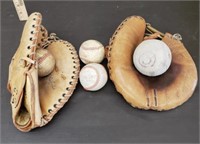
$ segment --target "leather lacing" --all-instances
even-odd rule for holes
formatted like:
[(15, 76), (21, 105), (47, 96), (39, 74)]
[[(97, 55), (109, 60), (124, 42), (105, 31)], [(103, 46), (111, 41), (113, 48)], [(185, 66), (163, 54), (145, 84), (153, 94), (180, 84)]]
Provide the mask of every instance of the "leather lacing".
[(40, 43), (43, 43), (45, 38), (48, 36), (47, 30), (44, 28), (45, 27), (41, 25), (40, 28), (40, 32), (42, 36), (41, 41), (42, 42), (38, 42), (37, 45), (39, 48), (42, 44)]
[(65, 88), (66, 92), (61, 95), (61, 99), (60, 97), (57, 102), (58, 102), (53, 105), (54, 109), (48, 109), (48, 115), (44, 115), (43, 118), (43, 125), (47, 124), (53, 117), (64, 105), (68, 100), (69, 98), (72, 94), (75, 88), (78, 81), (78, 77), (80, 69), (80, 63), (78, 55), (75, 48), (68, 42), (60, 39), (60, 38), (57, 37), (55, 33), (51, 33), (49, 37), (45, 39), (43, 44), (42, 48), (46, 48), (53, 42), (58, 41), (64, 44), (69, 48), (70, 52), (71, 56), (72, 54), (73, 64), (74, 64), (73, 69), (74, 69), (72, 73), (71, 80), (69, 82), (69, 86)]
[[(35, 13), (35, 16), (38, 16), (33, 18), (33, 20), (36, 22), (32, 25), (31, 36), (30, 38), (29, 36), (29, 40), (33, 42), (28, 46), (27, 47), (28, 51), (29, 50), (31, 51), (29, 52), (28, 53), (25, 57), (22, 57), (20, 62), (24, 61), (22, 62), (24, 63), (20, 65), (23, 67), (29, 67), (33, 64), (35, 64), (35, 52), (37, 44), (39, 32), (40, 32), (41, 20), (41, 15), (39, 13)], [(27, 70), (28, 72), (28, 69)]]

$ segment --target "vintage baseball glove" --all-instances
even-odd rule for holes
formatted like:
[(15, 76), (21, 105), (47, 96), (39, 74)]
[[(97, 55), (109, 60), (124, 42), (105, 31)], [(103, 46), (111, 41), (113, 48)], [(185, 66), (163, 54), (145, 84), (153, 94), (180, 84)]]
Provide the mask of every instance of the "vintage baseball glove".
[[(25, 132), (29, 131), (34, 128), (43, 126), (49, 122), (53, 117), (64, 105), (68, 100), (72, 94), (76, 86), (78, 78), (79, 70), (79, 59), (76, 51), (74, 47), (68, 41), (61, 40), (54, 35), (48, 36), (47, 31), (41, 24), (42, 17), (40, 13), (32, 13), (29, 17), (24, 27), (23, 33), (22, 35), (20, 44), (16, 52), (11, 61), (9, 68), (8, 89), (12, 95), (11, 99), (12, 113), (12, 117), (14, 125), (21, 131)], [(36, 57), (36, 48), (47, 48), (54, 57), (56, 62), (54, 70), (47, 77), (38, 78), (38, 63)]]
[[(146, 24), (145, 20), (139, 16), (131, 16), (124, 20), (119, 26), (113, 35), (110, 41), (108, 48), (107, 56), (108, 62), (108, 66), (110, 77), (114, 84), (117, 90), (125, 99), (128, 103), (134, 107), (147, 110), (151, 109), (160, 111), (172, 109), (182, 104), (190, 98), (192, 94), (195, 89), (197, 82), (197, 72), (195, 64), (192, 59), (192, 58), (180, 40), (178, 40), (168, 33), (164, 34), (159, 32), (150, 26)], [(168, 45), (171, 50), (172, 54), (172, 63), (170, 67), (167, 72), (160, 76), (154, 77), (148, 77), (143, 75), (137, 71), (133, 64), (133, 60), (132, 59), (135, 48), (144, 40), (145, 29), (153, 34), (148, 37), (151, 38), (155, 38), (155, 35)]]

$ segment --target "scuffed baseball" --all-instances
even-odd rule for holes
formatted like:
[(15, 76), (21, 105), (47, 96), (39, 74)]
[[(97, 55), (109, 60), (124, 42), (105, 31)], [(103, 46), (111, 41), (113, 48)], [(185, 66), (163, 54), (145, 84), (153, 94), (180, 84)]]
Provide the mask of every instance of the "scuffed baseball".
[(158, 76), (166, 72), (167, 70), (170, 66), (172, 59), (172, 55), (169, 47), (162, 41), (154, 39), (150, 40), (146, 40), (139, 44), (135, 50), (133, 57), (133, 62), (137, 70), (141, 73), (148, 76)]
[(85, 90), (92, 91), (96, 91), (102, 88), (106, 83), (108, 79), (107, 73), (104, 67), (100, 64), (95, 63), (91, 63), (86, 65), (81, 69), (79, 77), (81, 85), (82, 85)]
[(86, 64), (91, 63), (101, 63), (104, 58), (105, 54), (104, 46), (98, 41), (96, 40), (88, 40), (84, 42), (83, 42), (80, 47), (79, 51), (79, 55), (82, 62)]
[(55, 66), (55, 60), (53, 56), (48, 50), (44, 49), (37, 49), (36, 52), (36, 58), (38, 62), (38, 75), (39, 77), (43, 77), (49, 75), (53, 70)]

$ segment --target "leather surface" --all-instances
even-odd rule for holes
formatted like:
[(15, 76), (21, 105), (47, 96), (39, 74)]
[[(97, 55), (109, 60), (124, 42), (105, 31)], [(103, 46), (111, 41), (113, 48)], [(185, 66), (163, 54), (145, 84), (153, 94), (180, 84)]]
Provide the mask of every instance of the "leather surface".
[[(199, 89), (197, 88), (190, 99), (186, 103), (175, 109), (168, 111), (159, 112), (155, 111), (148, 111), (132, 108), (116, 90), (113, 82), (109, 79), (104, 88), (97, 92), (86, 92), (79, 83), (73, 95), (65, 105), (45, 127), (35, 129), (28, 133), (22, 133), (16, 129), (12, 123), (10, 102), (10, 95), (6, 88), (8, 76), (8, 67), (12, 57), (15, 52), (18, 45), (23, 28), (24, 22), (19, 21), (15, 8), (12, 1), (3, 1), (1, 11), (1, 94), (0, 101), (1, 105), (0, 110), (1, 116), (0, 125), (2, 133), (0, 138), (2, 143), (50, 143), (54, 144), (63, 143), (163, 143), (199, 143)], [(43, 19), (42, 24), (48, 29), (49, 33), (54, 32), (61, 38), (70, 41), (78, 51), (80, 46), (83, 41), (93, 38), (101, 42), (106, 46), (110, 38), (119, 24), (127, 17), (133, 15), (140, 15), (150, 24), (162, 32), (180, 33), (183, 39), (182, 41), (195, 62), (198, 70), (199, 67), (199, 2), (159, 1), (71, 1), (32, 1), (26, 0), (25, 3), (29, 14), (36, 10), (42, 13)], [(107, 70), (107, 60), (105, 59), (102, 63)], [(81, 61), (81, 67), (85, 66)]]
[[(53, 35), (48, 38), (48, 33), (46, 29), (41, 25), (41, 21), (42, 17), (40, 13), (32, 13), (29, 17), (24, 27), (24, 30), (21, 38), (21, 42), (18, 49), (13, 57), (9, 67), (8, 89), (12, 95), (11, 100), (12, 112), (12, 116), (13, 122), (16, 128), (24, 132), (27, 132), (34, 128), (43, 126), (49, 122), (53, 117), (64, 105), (72, 94), (76, 86), (78, 80), (79, 68), (79, 59), (75, 49), (72, 44), (66, 41), (56, 39)], [(47, 76), (42, 78), (38, 78), (38, 63), (35, 54), (36, 48), (43, 48), (43, 47), (47, 48), (52, 54), (56, 60), (56, 64), (54, 69), (52, 73)]]
[(79, 59), (76, 51), (72, 44), (66, 41), (62, 40), (50, 40), (50, 44), (45, 48), (52, 54), (56, 61), (55, 68), (51, 74), (46, 77), (43, 77), (39, 79), (39, 88), (40, 102), (45, 121), (50, 121), (60, 108), (64, 107), (63, 106), (68, 100), (71, 96), (75, 88), (78, 81), (79, 70), (80, 68)]
[(172, 109), (180, 105), (190, 98), (197, 84), (197, 70), (193, 60), (181, 42), (172, 38), (172, 35), (168, 34), (164, 36), (163, 40), (169, 47), (172, 53), (172, 62), (170, 67), (163, 75), (155, 77), (151, 77), (145, 76), (138, 72), (133, 64), (132, 59), (133, 54), (135, 49), (143, 40), (145, 30), (146, 26), (145, 20), (139, 16), (132, 16), (123, 21), (117, 29), (113, 35), (110, 41), (107, 57), (108, 57), (108, 67), (111, 79), (115, 85), (118, 92), (122, 94), (122, 95), (129, 104), (135, 107), (148, 110), (149, 109), (161, 111), (162, 110), (167, 110)]

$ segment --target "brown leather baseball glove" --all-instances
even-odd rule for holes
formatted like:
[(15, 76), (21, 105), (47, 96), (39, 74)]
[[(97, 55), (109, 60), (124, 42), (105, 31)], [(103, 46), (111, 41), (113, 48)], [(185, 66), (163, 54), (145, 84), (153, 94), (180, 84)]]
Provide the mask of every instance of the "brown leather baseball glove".
[[(29, 131), (34, 128), (43, 126), (49, 122), (53, 117), (64, 105), (68, 100), (72, 94), (76, 86), (78, 78), (79, 70), (79, 59), (76, 51), (74, 47), (68, 41), (61, 40), (54, 35), (50, 35), (50, 37), (48, 37), (47, 31), (41, 24), (42, 17), (40, 13), (32, 13), (29, 17), (24, 27), (23, 33), (22, 35), (20, 44), (16, 52), (13, 57), (9, 67), (8, 89), (12, 95), (11, 99), (12, 113), (12, 117), (14, 125), (20, 130), (24, 132)], [(36, 48), (44, 48), (48, 50), (54, 57), (56, 62), (54, 70), (46, 77), (38, 78), (38, 62), (36, 58)]]
[[(128, 103), (134, 107), (147, 110), (150, 109), (159, 111), (172, 109), (182, 104), (190, 98), (192, 94), (195, 89), (197, 82), (197, 72), (196, 67), (190, 55), (187, 51), (182, 42), (174, 38), (171, 34), (167, 33), (165, 35), (157, 31), (153, 28), (146, 24), (145, 20), (139, 16), (131, 16), (124, 20), (117, 29), (110, 40), (107, 53), (108, 65), (111, 80), (112, 80), (117, 90), (125, 99)], [(167, 72), (160, 76), (154, 77), (148, 77), (143, 75), (137, 71), (133, 64), (133, 54), (136, 47), (144, 40), (145, 30), (147, 30), (153, 34), (146, 38), (159, 38), (168, 45), (172, 53), (172, 63), (170, 67)]]

